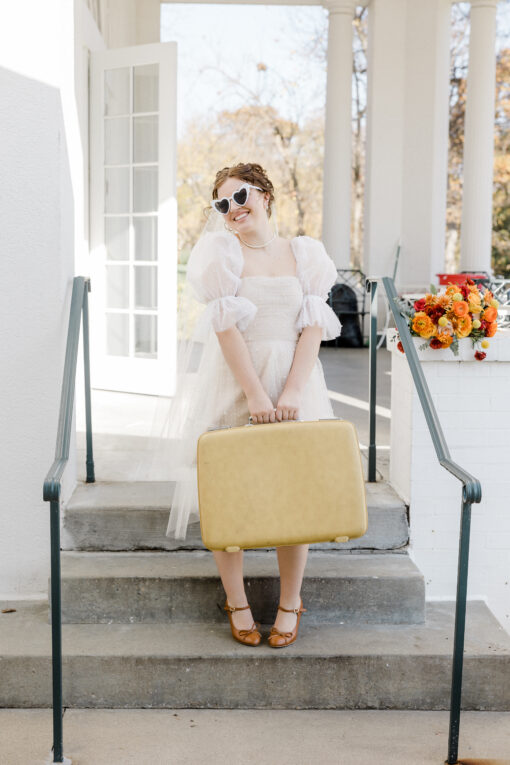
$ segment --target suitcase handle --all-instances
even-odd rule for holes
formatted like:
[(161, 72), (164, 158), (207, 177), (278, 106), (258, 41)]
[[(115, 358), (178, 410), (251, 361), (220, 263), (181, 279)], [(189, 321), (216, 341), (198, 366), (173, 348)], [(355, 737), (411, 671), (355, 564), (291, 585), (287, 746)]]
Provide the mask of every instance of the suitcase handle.
[[(249, 415), (249, 422), (244, 425), (247, 426), (258, 424), (271, 424), (269, 423), (255, 423), (252, 421), (253, 419), (251, 415)], [(300, 418), (296, 419), (298, 420), (287, 420), (284, 422), (295, 422), (304, 421)], [(276, 408), (272, 410), (276, 412)]]

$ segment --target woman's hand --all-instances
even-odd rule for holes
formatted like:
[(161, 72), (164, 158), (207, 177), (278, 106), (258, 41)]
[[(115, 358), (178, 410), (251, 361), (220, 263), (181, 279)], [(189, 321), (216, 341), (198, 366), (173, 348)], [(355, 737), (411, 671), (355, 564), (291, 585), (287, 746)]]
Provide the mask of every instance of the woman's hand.
[(285, 388), (279, 398), (276, 409), (276, 418), (278, 421), (299, 419), (299, 408), (301, 404), (301, 393), (297, 390), (293, 388)]
[(247, 397), (247, 401), (250, 414), (254, 423), (264, 423), (275, 422), (275, 413), (272, 401), (266, 393), (264, 391)]

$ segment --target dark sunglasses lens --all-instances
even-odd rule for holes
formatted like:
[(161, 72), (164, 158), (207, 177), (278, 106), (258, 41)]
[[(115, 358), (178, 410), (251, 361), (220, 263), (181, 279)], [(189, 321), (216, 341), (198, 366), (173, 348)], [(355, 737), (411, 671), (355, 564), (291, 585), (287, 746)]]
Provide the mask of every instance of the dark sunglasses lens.
[(217, 201), (214, 204), (217, 211), (223, 214), (227, 213), (229, 209), (229, 200), (225, 198), (222, 199)]
[(248, 191), (246, 188), (243, 188), (237, 191), (232, 195), (235, 202), (239, 205), (244, 205), (247, 199)]

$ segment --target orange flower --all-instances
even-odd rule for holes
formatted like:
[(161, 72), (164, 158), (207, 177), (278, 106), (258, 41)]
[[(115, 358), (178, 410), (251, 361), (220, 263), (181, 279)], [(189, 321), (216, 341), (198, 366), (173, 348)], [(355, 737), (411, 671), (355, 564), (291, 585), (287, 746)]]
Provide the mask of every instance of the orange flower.
[(472, 327), (472, 320), (469, 314), (465, 315), (467, 316), (458, 317), (455, 321), (454, 325), (456, 334), (460, 338), (466, 337), (470, 334)]
[(489, 322), (486, 328), (486, 332), (485, 333), (487, 337), (493, 337), (497, 330), (497, 326), (498, 326), (496, 321), (492, 321), (494, 322)]
[(453, 311), (457, 317), (463, 317), (467, 315), (469, 311), (469, 307), (467, 302), (463, 300), (458, 301), (453, 301)]
[(446, 332), (442, 332), (438, 334), (437, 333), (437, 338), (441, 343), (444, 348), (446, 348), (450, 346), (453, 341), (453, 335), (450, 334)]
[(489, 306), (484, 310), (482, 318), (486, 321), (490, 323), (494, 321), (497, 317), (497, 310), (494, 306)]
[(429, 316), (424, 312), (416, 312), (412, 324), (412, 329), (423, 338), (430, 338), (434, 334), (435, 330), (435, 326)]

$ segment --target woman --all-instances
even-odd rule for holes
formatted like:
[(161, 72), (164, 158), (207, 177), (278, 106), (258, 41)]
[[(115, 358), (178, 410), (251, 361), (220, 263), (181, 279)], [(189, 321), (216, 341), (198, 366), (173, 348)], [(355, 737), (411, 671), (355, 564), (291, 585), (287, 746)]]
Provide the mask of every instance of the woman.
[[(196, 438), (209, 427), (246, 425), (251, 414), (252, 422), (260, 424), (286, 420), (334, 417), (318, 355), (321, 339), (333, 339), (340, 334), (341, 324), (326, 300), (338, 273), (321, 242), (306, 235), (288, 240), (277, 235), (271, 223), (274, 200), (274, 187), (259, 163), (241, 164), (217, 171), (212, 194), (212, 207), (225, 226), (201, 237), (193, 249), (188, 262), (187, 279), (201, 303), (207, 304), (201, 319), (202, 329), (210, 326), (218, 341), (205, 343), (204, 353), (196, 375), (196, 388), (188, 394), (186, 412), (187, 446), (182, 455), (189, 474), (176, 482), (167, 532), (183, 539), (190, 516), (198, 518), (198, 503), (196, 487)], [(300, 592), (309, 546), (304, 544), (276, 547), (280, 574), (280, 604), (269, 638), (271, 647), (285, 647), (296, 640), (300, 616), (303, 611)], [(262, 641), (248, 604), (243, 579), (243, 551), (235, 552), (213, 551), (227, 599), (225, 606), (234, 639), (254, 647)]]

